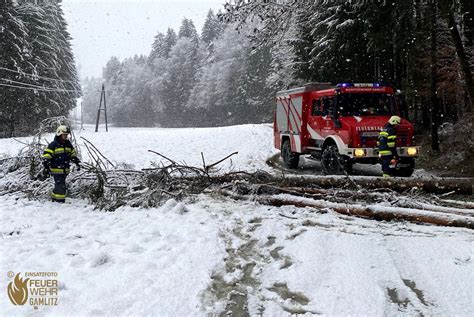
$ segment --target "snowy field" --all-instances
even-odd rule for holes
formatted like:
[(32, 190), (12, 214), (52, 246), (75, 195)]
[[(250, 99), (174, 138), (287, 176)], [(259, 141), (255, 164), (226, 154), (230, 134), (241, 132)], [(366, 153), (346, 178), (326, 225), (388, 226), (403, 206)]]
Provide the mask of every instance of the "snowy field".
[[(343, 316), (419, 315), (474, 316), (473, 232), (469, 229), (440, 227), (400, 222), (380, 222), (341, 215), (326, 209), (266, 206), (253, 202), (236, 202), (230, 199), (202, 194), (179, 202), (169, 200), (159, 208), (145, 209), (122, 207), (111, 213), (96, 210), (84, 201), (70, 198), (65, 205), (0, 195), (0, 286), (4, 291), (12, 280), (6, 272), (58, 272), (59, 296), (58, 306), (40, 306), (36, 311), (31, 305), (13, 306), (5, 292), (0, 297), (0, 316), (207, 316), (230, 312), (237, 316), (247, 313), (252, 316), (288, 316), (292, 314)], [(85, 137), (113, 162), (129, 164), (136, 168), (147, 167), (161, 159), (146, 150), (154, 150), (176, 160), (192, 165), (202, 165), (201, 151), (209, 164), (235, 151), (240, 153), (220, 166), (225, 170), (271, 170), (264, 161), (278, 152), (272, 147), (272, 128), (268, 125), (246, 125), (233, 127), (200, 129), (125, 129), (111, 128), (109, 133), (76, 132), (76, 138)], [(0, 141), (0, 153), (14, 155), (23, 145), (11, 139)]]
[[(119, 128), (109, 127), (109, 132), (105, 132), (105, 127), (101, 127), (98, 133), (94, 133), (94, 126), (89, 125), (83, 130), (77, 129), (73, 131), (81, 152), (85, 157), (83, 159), (87, 161), (86, 149), (82, 137), (91, 142), (109, 159), (114, 163), (126, 163), (137, 169), (150, 167), (152, 162), (159, 163), (167, 161), (148, 150), (153, 150), (179, 162), (184, 162), (189, 165), (202, 166), (201, 151), (207, 164), (215, 162), (234, 152), (240, 153), (218, 166), (226, 171), (243, 169), (254, 171), (260, 169), (268, 169), (265, 160), (273, 154), (278, 152), (273, 146), (273, 130), (271, 125), (246, 125), (217, 128), (195, 128), (172, 129), (148, 128)], [(0, 154), (6, 154), (14, 156), (31, 138), (19, 138), (15, 139), (0, 139)], [(52, 133), (43, 143), (51, 142), (54, 136)]]

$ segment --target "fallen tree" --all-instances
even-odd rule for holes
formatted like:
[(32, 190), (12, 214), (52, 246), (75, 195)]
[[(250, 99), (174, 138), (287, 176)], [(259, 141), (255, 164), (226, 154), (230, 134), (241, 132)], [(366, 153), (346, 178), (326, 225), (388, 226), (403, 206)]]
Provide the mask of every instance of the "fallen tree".
[[(148, 208), (158, 206), (170, 199), (189, 199), (201, 193), (216, 193), (236, 199), (254, 200), (260, 203), (274, 206), (293, 205), (299, 207), (309, 207), (321, 209), (329, 209), (342, 214), (379, 220), (399, 220), (448, 226), (457, 226), (473, 229), (473, 218), (474, 210), (467, 208), (471, 204), (453, 200), (445, 202), (438, 197), (428, 193), (444, 193), (439, 197), (454, 194), (465, 194), (472, 195), (472, 183), (462, 179), (385, 179), (373, 177), (315, 176), (276, 175), (261, 171), (252, 173), (242, 171), (223, 173), (218, 170), (219, 164), (237, 153), (233, 153), (214, 163), (207, 164), (201, 152), (203, 167), (190, 166), (182, 164), (156, 151), (150, 151), (166, 161), (157, 164), (152, 162), (152, 167), (136, 171), (124, 165), (118, 167), (105, 157), (91, 142), (82, 138), (89, 157), (82, 171), (72, 173), (68, 179), (70, 196), (86, 198), (100, 209), (111, 211), (125, 205)], [(31, 172), (39, 165), (40, 145), (36, 142), (25, 152), (28, 156), (0, 162), (0, 168), (4, 173), (0, 178), (0, 194), (21, 193), (32, 199), (47, 199), (47, 192), (52, 183), (35, 177)]]
[(327, 176), (306, 174), (302, 174), (300, 170), (288, 170), (283, 166), (278, 154), (276, 154), (266, 160), (267, 165), (281, 172), (281, 177), (286, 179), (288, 186), (316, 186), (322, 188), (378, 189), (385, 188), (398, 192), (404, 192), (410, 190), (420, 190), (427, 193), (440, 194), (444, 194), (448, 193), (464, 195), (473, 195), (473, 189), (474, 185), (472, 177), (460, 178), (462, 177), (425, 177), (421, 178), (413, 177), (404, 177), (384, 178), (376, 176), (352, 176), (348, 175), (334, 176)]
[(434, 178), (430, 179), (418, 178), (395, 178), (367, 177), (351, 177), (323, 176), (319, 177), (309, 176), (304, 177), (298, 176), (286, 176), (285, 181), (288, 186), (317, 186), (323, 188), (354, 188), (354, 183), (365, 189), (376, 189), (387, 188), (397, 192), (403, 192), (418, 189), (426, 193), (443, 194), (452, 192), (454, 194), (469, 195), (473, 195), (473, 184), (472, 179), (454, 178)]
[(474, 229), (474, 217), (466, 216), (450, 213), (446, 213), (438, 211), (403, 208), (398, 207), (375, 205), (371, 205), (347, 204), (330, 202), (325, 200), (318, 200), (300, 197), (288, 194), (268, 195), (244, 195), (225, 189), (220, 191), (221, 194), (237, 200), (248, 200), (255, 201), (262, 204), (280, 207), (286, 205), (290, 205), (301, 208), (309, 207), (320, 209), (329, 209), (341, 214), (378, 220), (393, 221), (407, 221), (417, 223), (423, 223), (444, 226), (462, 227)]

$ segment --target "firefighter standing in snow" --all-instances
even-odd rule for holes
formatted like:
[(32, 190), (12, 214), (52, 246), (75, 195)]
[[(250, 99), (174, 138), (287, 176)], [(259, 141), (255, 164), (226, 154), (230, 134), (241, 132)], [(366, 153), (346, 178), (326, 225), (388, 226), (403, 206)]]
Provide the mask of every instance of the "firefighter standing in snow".
[(79, 159), (74, 148), (68, 138), (70, 132), (68, 127), (61, 125), (57, 128), (55, 137), (45, 150), (42, 156), (44, 161), (44, 174), (47, 175), (52, 174), (54, 178), (54, 188), (51, 194), (52, 200), (56, 202), (65, 202), (66, 193), (67, 191), (66, 178), (70, 170), (70, 162), (75, 163), (80, 170)]
[(398, 116), (392, 116), (389, 120), (385, 125), (382, 130), (379, 134), (379, 138), (377, 143), (379, 150), (379, 156), (381, 160), (382, 167), (383, 177), (391, 177), (391, 165), (396, 165), (396, 161), (398, 160), (398, 155), (396, 149), (396, 126), (401, 123), (401, 118)]

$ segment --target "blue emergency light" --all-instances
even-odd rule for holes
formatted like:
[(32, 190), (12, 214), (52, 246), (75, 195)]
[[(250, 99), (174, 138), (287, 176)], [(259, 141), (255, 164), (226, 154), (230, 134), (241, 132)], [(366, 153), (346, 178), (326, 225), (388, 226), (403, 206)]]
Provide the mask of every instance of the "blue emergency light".
[(339, 88), (352, 87), (381, 87), (381, 84), (379, 83), (341, 83), (337, 84), (338, 89)]
[(354, 85), (351, 83), (341, 83), (337, 84), (337, 87), (351, 87)]

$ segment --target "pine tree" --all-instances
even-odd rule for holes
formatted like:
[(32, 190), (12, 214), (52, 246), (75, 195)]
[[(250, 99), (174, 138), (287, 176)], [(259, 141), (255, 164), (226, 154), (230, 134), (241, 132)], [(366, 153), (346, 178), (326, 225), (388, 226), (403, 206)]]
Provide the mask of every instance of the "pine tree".
[(60, 5), (60, 1), (55, 2), (49, 2), (45, 7), (46, 18), (52, 23), (52, 29), (54, 48), (56, 52), (57, 60), (55, 64), (55, 68), (57, 78), (61, 78), (62, 81), (57, 81), (56, 86), (61, 88), (65, 91), (59, 95), (61, 104), (64, 112), (68, 111), (75, 107), (77, 98), (81, 96), (80, 85), (78, 79), (74, 58), (71, 45), (71, 37), (67, 30), (67, 26), (62, 9)]
[(221, 31), (222, 31), (222, 27), (219, 21), (211, 9), (208, 12), (207, 16), (202, 29), (201, 35), (201, 39), (204, 43), (208, 45), (217, 38)]
[(248, 38), (249, 31), (253, 27), (246, 27), (237, 32), (234, 25), (229, 25), (218, 39), (214, 41), (215, 46), (211, 58), (206, 61), (199, 74), (197, 82), (188, 101), (187, 107), (196, 117), (195, 125), (218, 126), (235, 124), (268, 122), (270, 119), (274, 91), (268, 87), (266, 81), (269, 75), (271, 57), (269, 48), (265, 47), (254, 49)]
[(184, 18), (180, 27), (179, 34), (178, 32), (178, 37), (179, 39), (184, 38), (188, 38), (193, 40), (194, 41), (198, 41), (199, 37), (193, 22), (191, 19)]
[[(83, 119), (84, 123), (94, 124), (96, 123), (97, 113), (97, 108), (98, 110), (101, 94), (101, 90), (100, 90), (103, 80), (99, 78), (85, 78), (82, 83), (83, 89), (82, 109)], [(109, 98), (109, 95), (106, 96)], [(107, 89), (110, 87), (106, 87)]]
[(163, 49), (165, 46), (165, 36), (162, 32), (158, 32), (154, 39), (151, 52), (149, 56), (149, 63), (152, 64), (153, 60), (154, 60), (159, 57), (164, 59), (165, 55)]
[[(10, 134), (28, 133), (32, 131), (42, 119), (49, 116), (66, 115), (68, 110), (75, 106), (76, 98), (81, 95), (70, 43), (70, 37), (66, 30), (66, 25), (60, 5), (60, 1), (31, 2), (27, 1), (1, 1), (1, 18), (8, 27), (8, 33), (0, 32), (5, 34), (0, 43), (8, 43), (6, 48), (1, 50), (5, 54), (2, 65), (11, 71), (20, 71), (15, 76), (15, 83), (17, 87), (6, 90), (2, 89), (1, 93), (15, 106), (3, 113), (8, 113), (6, 125), (9, 129)], [(14, 38), (6, 38), (14, 34)]]
[(175, 31), (172, 28), (168, 28), (166, 35), (159, 32), (157, 34), (152, 45), (152, 50), (148, 58), (148, 63), (153, 67), (151, 68), (156, 68), (155, 65), (159, 59), (167, 59), (173, 46), (176, 44), (177, 38)]
[(160, 86), (160, 94), (163, 105), (165, 105), (164, 111), (165, 121), (168, 125), (177, 126), (183, 126), (190, 119), (185, 107), (192, 89), (196, 82), (196, 75), (199, 68), (201, 59), (198, 48), (198, 44), (193, 39), (184, 37), (179, 39), (173, 48), (167, 61)]
[(118, 58), (116, 56), (112, 56), (106, 64), (106, 65), (103, 69), (103, 78), (107, 83), (109, 85), (115, 85), (119, 84), (119, 75), (122, 71), (122, 65)]
[(163, 58), (169, 58), (169, 53), (170, 55), (171, 50), (176, 43), (177, 41), (177, 37), (176, 33), (172, 28), (168, 28), (166, 36), (164, 40), (165, 44), (162, 52)]
[(132, 126), (137, 127), (142, 126), (149, 127), (155, 125), (155, 113), (152, 105), (150, 88), (151, 74), (150, 70), (147, 65), (146, 60), (143, 56), (136, 56), (124, 60), (121, 66), (123, 71), (120, 74), (120, 85), (113, 86), (111, 100), (114, 106), (111, 112), (111, 119), (114, 124), (118, 126)]
[(5, 86), (6, 85), (16, 86), (14, 82), (23, 82), (26, 77), (14, 71), (27, 72), (27, 56), (24, 55), (29, 50), (29, 45), (26, 40), (27, 34), (26, 26), (20, 18), (16, 6), (12, 0), (0, 1), (0, 67), (4, 68), (0, 70), (0, 137), (10, 137), (14, 135), (16, 126), (26, 104), (17, 102), (23, 95), (24, 91), (19, 90), (18, 88)]

